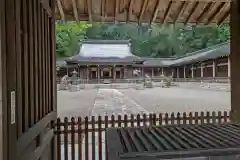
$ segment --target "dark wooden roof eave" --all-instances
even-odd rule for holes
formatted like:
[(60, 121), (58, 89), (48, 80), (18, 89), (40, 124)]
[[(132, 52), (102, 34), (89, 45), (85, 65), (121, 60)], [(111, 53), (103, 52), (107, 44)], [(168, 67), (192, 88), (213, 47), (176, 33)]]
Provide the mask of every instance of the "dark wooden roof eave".
[(98, 22), (132, 22), (163, 23), (163, 24), (170, 23), (192, 23), (197, 24), (201, 23), (205, 24), (212, 23), (220, 24), (224, 23), (228, 23), (230, 19), (230, 6), (231, 0), (163, 0), (159, 1), (153, 0), (135, 0), (125, 1), (113, 0), (109, 1), (105, 0), (57, 0), (57, 3), (55, 11), (57, 19), (66, 20), (75, 20), (77, 21), (82, 20), (86, 20)]

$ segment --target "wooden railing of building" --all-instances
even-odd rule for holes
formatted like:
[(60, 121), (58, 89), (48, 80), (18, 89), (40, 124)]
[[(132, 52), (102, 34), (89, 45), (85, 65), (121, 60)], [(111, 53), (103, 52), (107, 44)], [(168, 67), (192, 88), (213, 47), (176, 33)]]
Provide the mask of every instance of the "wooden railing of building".
[(53, 142), (54, 132), (50, 123), (56, 120), (56, 106), (55, 53), (55, 21), (54, 16), (55, 0), (2, 0), (1, 4), (4, 10), (1, 13), (1, 30), (4, 34), (2, 41), (3, 49), (1, 61), (3, 81), (3, 109), (5, 113), (3, 115), (4, 129), (4, 159), (11, 160), (37, 160), (42, 159), (49, 160), (54, 158)]
[(194, 124), (217, 123), (225, 123), (230, 121), (230, 113), (225, 111), (226, 112), (200, 112), (202, 113), (194, 112), (186, 113), (156, 114), (130, 115), (108, 116), (100, 117), (102, 116), (94, 117), (95, 116), (82, 118), (83, 117), (74, 118), (73, 116), (71, 119), (65, 118), (62, 120), (59, 118), (55, 127), (55, 132), (57, 139), (57, 160), (90, 160), (102, 160), (107, 159), (106, 147), (106, 143), (105, 132), (107, 128), (116, 127), (114, 128), (123, 127), (129, 127), (152, 126), (167, 125)]

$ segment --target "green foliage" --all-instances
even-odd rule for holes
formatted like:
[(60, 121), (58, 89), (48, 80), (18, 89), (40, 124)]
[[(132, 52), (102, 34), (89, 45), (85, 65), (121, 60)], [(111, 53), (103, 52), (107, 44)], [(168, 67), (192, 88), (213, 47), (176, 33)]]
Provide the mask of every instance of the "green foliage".
[(159, 57), (180, 56), (185, 54), (191, 52), (224, 42), (229, 41), (229, 26), (227, 25), (218, 26), (214, 25), (184, 25), (180, 24), (160, 25), (155, 24), (151, 25), (145, 24), (141, 24), (139, 25), (131, 23), (119, 23), (115, 24), (105, 23), (96, 23), (90, 24), (86, 22), (81, 22), (77, 23), (73, 22), (64, 23), (60, 21), (57, 24), (57, 56), (61, 57), (64, 56), (71, 56), (77, 53), (79, 48), (78, 45), (79, 41), (83, 39), (111, 40), (131, 40), (132, 44), (132, 51), (135, 55), (139, 56), (150, 57)]
[(84, 39), (84, 38), (86, 31), (87, 28), (91, 27), (91, 24), (90, 24), (86, 22), (77, 22), (79, 23), (73, 22), (67, 22), (57, 21), (56, 24), (56, 46), (57, 58), (64, 57), (68, 57), (76, 54), (76, 53), (79, 49), (78, 43), (79, 45), (79, 40)]

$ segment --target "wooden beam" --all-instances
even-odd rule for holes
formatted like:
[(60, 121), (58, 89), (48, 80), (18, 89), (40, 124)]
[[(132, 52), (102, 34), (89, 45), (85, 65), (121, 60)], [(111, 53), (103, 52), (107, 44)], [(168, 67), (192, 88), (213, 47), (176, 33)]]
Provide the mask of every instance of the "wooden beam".
[(64, 22), (65, 20), (65, 16), (63, 8), (60, 0), (57, 0), (57, 4), (61, 18)]
[(115, 19), (115, 22), (118, 20), (117, 17), (119, 13), (119, 7), (120, 3), (119, 5), (119, 0), (115, 0), (115, 17), (114, 15)]
[(168, 5), (167, 9), (164, 14), (163, 21), (162, 19), (162, 24), (166, 24), (167, 20), (169, 16), (169, 11), (171, 8), (173, 2), (171, 0)]
[(93, 21), (92, 16), (92, 0), (87, 0), (88, 13), (89, 17), (89, 21), (92, 22)]
[(201, 21), (202, 23), (202, 21), (205, 16), (206, 14), (207, 16), (207, 14), (211, 9), (214, 5), (214, 3), (213, 2), (209, 2), (208, 4), (207, 2), (203, 10), (196, 20), (196, 22), (198, 25)]
[(105, 6), (106, 0), (102, 0), (101, 7), (101, 16), (104, 17), (105, 15)]
[(158, 0), (157, 5), (155, 7), (153, 15), (151, 21), (150, 19), (150, 24), (154, 23), (154, 22), (156, 19), (159, 12), (160, 4), (161, 4), (160, 0)]
[(222, 24), (222, 22), (226, 19), (230, 12), (230, 3), (224, 3), (226, 4), (222, 7), (217, 16), (220, 17), (217, 19), (219, 19), (217, 23), (218, 25)]
[(190, 11), (184, 23), (185, 24), (187, 24), (193, 15), (193, 14), (195, 10), (198, 6), (199, 2), (197, 1), (195, 2), (194, 2), (193, 6)]
[(185, 7), (189, 4), (185, 1), (183, 1), (182, 3), (181, 1), (181, 6), (179, 8), (178, 14), (176, 16), (173, 21), (173, 23), (177, 23), (176, 22), (181, 14), (183, 12), (184, 12)]
[(141, 8), (141, 9), (139, 17), (139, 23), (141, 23), (142, 18), (146, 9), (148, 5), (148, 0), (144, 0), (144, 2)]
[(208, 24), (212, 22), (212, 21), (222, 9), (224, 7), (225, 3), (221, 2), (223, 3), (220, 3), (217, 7), (217, 8), (208, 18), (206, 23), (204, 24)]
[(131, 17), (133, 6), (133, 0), (130, 0), (129, 4), (128, 9), (127, 21), (128, 23)]
[(74, 15), (76, 21), (79, 21), (78, 10), (77, 9), (76, 0), (72, 0), (72, 3)]

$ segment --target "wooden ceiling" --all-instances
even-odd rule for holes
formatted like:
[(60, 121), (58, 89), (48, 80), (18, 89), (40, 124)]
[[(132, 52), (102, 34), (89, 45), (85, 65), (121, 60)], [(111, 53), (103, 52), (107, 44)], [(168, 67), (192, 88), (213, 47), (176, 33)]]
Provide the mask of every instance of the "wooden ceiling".
[(72, 21), (87, 20), (97, 22), (136, 22), (159, 23), (163, 24), (168, 23), (196, 23), (194, 24), (202, 23), (206, 24), (211, 23), (218, 23), (216, 24), (228, 23), (230, 19), (230, 0), (57, 0), (57, 6), (55, 10), (56, 14), (56, 18), (59, 20)]

